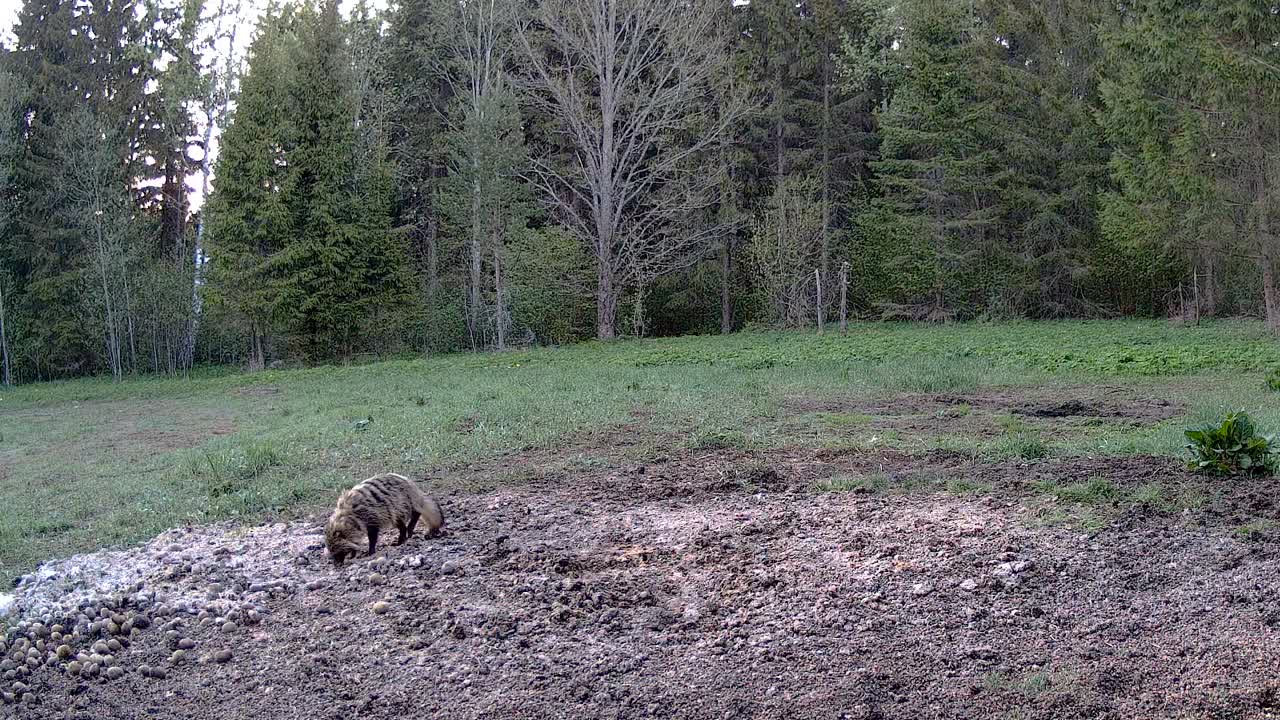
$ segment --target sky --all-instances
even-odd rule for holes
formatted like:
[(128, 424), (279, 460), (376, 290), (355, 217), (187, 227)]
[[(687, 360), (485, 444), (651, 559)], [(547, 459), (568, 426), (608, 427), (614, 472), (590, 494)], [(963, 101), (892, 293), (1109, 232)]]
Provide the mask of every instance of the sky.
[(0, 37), (7, 38), (11, 37), (12, 26), (15, 24), (19, 10), (22, 4), (21, 0), (0, 0)]

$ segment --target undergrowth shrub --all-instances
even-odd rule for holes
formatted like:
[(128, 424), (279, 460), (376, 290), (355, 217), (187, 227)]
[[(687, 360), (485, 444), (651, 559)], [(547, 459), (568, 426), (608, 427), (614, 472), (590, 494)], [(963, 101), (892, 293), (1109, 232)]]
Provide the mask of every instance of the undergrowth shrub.
[(1268, 373), (1265, 379), (1266, 387), (1270, 390), (1276, 392), (1280, 392), (1280, 368), (1273, 368)]
[(1273, 436), (1258, 435), (1252, 420), (1246, 412), (1228, 412), (1221, 424), (1185, 431), (1188, 442), (1186, 446), (1192, 457), (1187, 468), (1197, 472), (1225, 475), (1270, 473), (1275, 470), (1277, 452)]
[(212, 500), (242, 491), (248, 488), (251, 482), (273, 468), (287, 465), (289, 460), (285, 453), (269, 442), (250, 442), (237, 447), (221, 450), (206, 450), (188, 459), (187, 465), (190, 473), (204, 483), (206, 493)]

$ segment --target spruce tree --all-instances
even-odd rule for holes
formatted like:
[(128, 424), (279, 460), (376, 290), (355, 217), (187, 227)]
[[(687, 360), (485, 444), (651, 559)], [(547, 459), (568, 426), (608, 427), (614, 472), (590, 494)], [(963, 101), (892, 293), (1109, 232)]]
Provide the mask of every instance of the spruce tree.
[(290, 170), (287, 153), (295, 141), (294, 114), (286, 102), (293, 81), (294, 57), (299, 47), (294, 12), (277, 6), (267, 10), (261, 18), (249, 50), (247, 72), (242, 79), (235, 112), (222, 138), (216, 169), (217, 183), (206, 210), (208, 251), (211, 261), (210, 298), (222, 302), (244, 321), (249, 341), (249, 369), (263, 369), (268, 334), (278, 325), (283, 300), (279, 287), (286, 273), (279, 257), (295, 236), (296, 226), (283, 192)]
[(941, 0), (911, 0), (900, 5), (902, 34), (896, 60), (900, 77), (886, 108), (880, 113), (881, 159), (872, 163), (879, 195), (863, 218), (863, 253), (868, 275), (884, 282), (885, 309), (890, 313), (935, 320), (974, 315), (983, 300), (983, 267), (1000, 252), (993, 241), (996, 212), (991, 100), (979, 96), (976, 67), (981, 60), (973, 41), (978, 19), (966, 8)]
[(99, 311), (83, 304), (94, 296), (84, 293), (85, 267), (92, 256), (90, 239), (83, 231), (93, 220), (74, 216), (91, 206), (75, 204), (63, 185), (78, 169), (65, 166), (71, 156), (59, 149), (73, 146), (85, 124), (81, 113), (88, 113), (94, 125), (112, 130), (102, 141), (113, 143), (101, 149), (114, 155), (120, 186), (111, 191), (128, 192), (149, 174), (145, 157), (135, 151), (143, 136), (145, 90), (155, 73), (141, 45), (144, 28), (135, 3), (98, 0), (79, 4), (57, 0), (33, 0), (24, 4), (15, 32), (16, 42), (9, 67), (29, 87), (25, 149), (15, 166), (15, 211), (4, 262), (13, 280), (14, 312), (23, 318), (23, 363), (34, 376), (43, 378), (94, 371), (108, 365), (94, 323), (85, 321)]
[(1255, 264), (1251, 285), (1262, 290), (1244, 309), (1262, 308), (1272, 329), (1280, 332), (1280, 294), (1275, 269), (1280, 259), (1280, 239), (1273, 219), (1280, 196), (1275, 178), (1280, 159), (1275, 138), (1280, 137), (1280, 53), (1275, 44), (1280, 20), (1269, 5), (1243, 2), (1183, 4), (1155, 0), (1126, 3), (1116, 20), (1106, 25), (1102, 43), (1108, 57), (1102, 91), (1105, 107), (1103, 125), (1117, 149), (1111, 165), (1120, 188), (1104, 198), (1103, 230), (1107, 235), (1156, 252), (1171, 252), (1196, 269), (1186, 281), (1210, 280), (1201, 295), (1215, 299), (1220, 285), (1221, 259), (1245, 256)]
[(373, 309), (400, 306), (406, 299), (406, 255), (397, 235), (390, 233), (390, 189), (385, 158), (365, 158), (365, 169), (374, 173), (369, 182), (360, 183), (356, 130), (358, 113), (344, 31), (335, 0), (327, 0), (318, 8), (304, 7), (299, 13), (299, 46), (295, 79), (288, 95), (294, 130), (282, 193), (295, 234), (283, 248), (279, 260), (281, 271), (280, 298), (287, 311), (291, 332), (301, 353), (310, 361), (351, 358), (359, 344)]

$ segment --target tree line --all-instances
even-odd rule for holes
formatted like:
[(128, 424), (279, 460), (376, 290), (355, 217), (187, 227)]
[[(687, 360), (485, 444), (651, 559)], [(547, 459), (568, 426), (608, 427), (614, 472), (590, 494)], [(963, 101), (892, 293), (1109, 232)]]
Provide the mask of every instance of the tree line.
[(1280, 141), (1280, 9), (1265, 3), (1174, 3), (1163, 0), (750, 0), (400, 0), (382, 12), (360, 2), (344, 16), (334, 0), (301, 0), (268, 5), (247, 28), (239, 0), (27, 0), (0, 62), (0, 362), (6, 383), (101, 373), (183, 372), (198, 363), (332, 362), (364, 355), (506, 347), (633, 335), (731, 331), (749, 325), (829, 327), (850, 317), (939, 321), (1014, 318), (1260, 315), (1280, 331), (1275, 277)]

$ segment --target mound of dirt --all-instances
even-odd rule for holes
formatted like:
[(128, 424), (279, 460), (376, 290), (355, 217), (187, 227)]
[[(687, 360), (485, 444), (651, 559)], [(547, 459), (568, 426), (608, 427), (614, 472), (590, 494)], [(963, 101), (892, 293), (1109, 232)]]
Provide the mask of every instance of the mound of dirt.
[[(723, 451), (631, 468), (606, 468), (511, 490), (443, 496), (450, 529), (442, 538), (418, 538), (338, 571), (325, 562), (316, 523), (174, 530), (139, 548), (82, 556), (46, 566), (16, 588), (17, 623), (3, 641), (4, 718), (496, 718), (590, 717), (1007, 718), (1015, 711), (1025, 718), (1267, 717), (1278, 697), (1280, 558), (1274, 541), (1244, 542), (1212, 518), (1147, 513), (1098, 534), (1030, 523), (1022, 499), (1013, 492), (978, 497), (807, 492), (805, 478), (832, 471), (810, 457), (778, 457), (748, 465), (743, 455)], [(1067, 478), (1084, 471), (1068, 463), (1036, 465), (1033, 472)], [(1165, 460), (1148, 460), (1125, 471), (1132, 475), (1176, 471)], [(950, 469), (981, 476), (982, 465)], [(85, 674), (93, 654), (99, 671)]]

